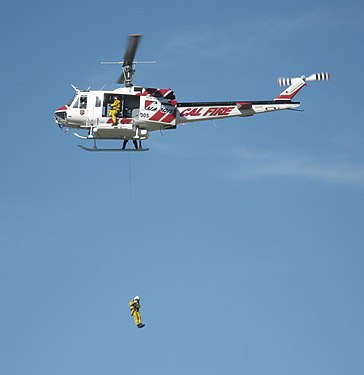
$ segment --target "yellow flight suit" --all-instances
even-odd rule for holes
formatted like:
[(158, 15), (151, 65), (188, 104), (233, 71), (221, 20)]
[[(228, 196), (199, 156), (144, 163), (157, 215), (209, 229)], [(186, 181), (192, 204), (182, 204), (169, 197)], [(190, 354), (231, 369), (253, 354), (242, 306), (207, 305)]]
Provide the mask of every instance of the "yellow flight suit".
[(131, 315), (134, 317), (134, 321), (137, 326), (138, 326), (142, 325), (141, 316), (139, 311), (140, 307), (140, 303), (138, 301), (132, 300), (129, 303)]
[(119, 99), (116, 98), (112, 104), (110, 104), (111, 108), (108, 112), (109, 116), (111, 116), (113, 121), (113, 124), (116, 124), (117, 122), (117, 116), (120, 111), (121, 107), (121, 103)]

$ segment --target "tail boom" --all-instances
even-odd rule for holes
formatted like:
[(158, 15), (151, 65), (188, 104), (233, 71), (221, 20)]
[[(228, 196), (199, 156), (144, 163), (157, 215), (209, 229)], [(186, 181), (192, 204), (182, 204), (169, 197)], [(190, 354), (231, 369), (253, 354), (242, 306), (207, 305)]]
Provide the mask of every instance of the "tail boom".
[(178, 103), (177, 108), (177, 123), (184, 123), (196, 121), (211, 120), (234, 117), (245, 117), (252, 116), (256, 114), (296, 108), (301, 104), (298, 102), (290, 102), (279, 100), (273, 101), (242, 101), (220, 102), (200, 102)]
[(299, 91), (310, 81), (318, 81), (329, 80), (329, 73), (316, 73), (307, 77), (303, 76), (295, 78), (278, 78), (278, 84), (281, 86), (288, 86), (285, 90), (278, 95), (273, 101), (241, 101), (219, 102), (189, 102), (177, 104), (177, 109), (176, 124), (196, 121), (211, 120), (234, 117), (247, 117), (262, 113), (284, 110), (294, 109), (300, 106), (300, 102), (292, 102), (292, 100)]

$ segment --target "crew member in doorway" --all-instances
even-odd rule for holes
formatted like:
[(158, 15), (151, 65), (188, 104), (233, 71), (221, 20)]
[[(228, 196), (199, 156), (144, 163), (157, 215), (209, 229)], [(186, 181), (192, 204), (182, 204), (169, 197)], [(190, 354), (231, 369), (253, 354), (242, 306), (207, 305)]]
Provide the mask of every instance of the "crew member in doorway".
[(141, 328), (145, 326), (142, 322), (141, 320), (141, 316), (139, 311), (140, 309), (140, 298), (139, 296), (135, 296), (129, 303), (130, 310), (132, 317), (133, 315), (134, 321), (135, 323), (138, 328)]
[(111, 109), (108, 112), (108, 113), (110, 117), (111, 115), (114, 126), (117, 122), (117, 115), (119, 114), (121, 107), (121, 103), (117, 96), (114, 96), (114, 102), (110, 104)]

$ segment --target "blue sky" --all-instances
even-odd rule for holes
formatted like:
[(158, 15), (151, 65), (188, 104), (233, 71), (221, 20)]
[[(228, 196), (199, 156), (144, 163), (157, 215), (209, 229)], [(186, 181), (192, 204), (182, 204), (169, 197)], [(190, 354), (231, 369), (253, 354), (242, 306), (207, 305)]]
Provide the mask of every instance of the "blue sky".
[[(225, 4), (201, 1), (168, 2), (164, 1), (50, 2), (36, 0), (32, 2), (13, 1), (1, 5), (1, 77), (2, 121), (0, 205), (0, 373), (9, 375), (40, 374), (176, 374), (317, 375), (362, 374), (364, 353), (363, 253), (364, 137), (362, 114), (364, 7), (360, 1), (260, 2), (231, 1)], [(273, 99), (280, 91), (275, 78), (330, 71), (331, 82), (313, 82), (296, 96), (305, 112), (285, 112), (182, 126), (175, 130), (152, 134), (147, 143), (150, 153), (85, 153), (76, 146), (81, 142), (69, 133), (63, 134), (53, 122), (53, 111), (67, 102), (73, 93), (71, 83), (81, 88), (117, 88), (118, 67), (100, 65), (100, 61), (121, 59), (128, 34), (144, 34), (137, 56), (138, 60), (158, 60), (156, 65), (138, 66), (134, 84), (173, 88), (179, 101), (258, 100)], [(139, 293), (145, 329), (137, 331), (129, 315), (128, 300)]]

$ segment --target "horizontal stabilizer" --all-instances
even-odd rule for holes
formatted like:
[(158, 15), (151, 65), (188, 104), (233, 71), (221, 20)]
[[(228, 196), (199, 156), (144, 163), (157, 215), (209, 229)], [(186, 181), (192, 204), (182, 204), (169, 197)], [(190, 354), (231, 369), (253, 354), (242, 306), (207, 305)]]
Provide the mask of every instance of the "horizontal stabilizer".
[(241, 110), (248, 110), (252, 109), (252, 102), (237, 102), (236, 104), (238, 109)]

